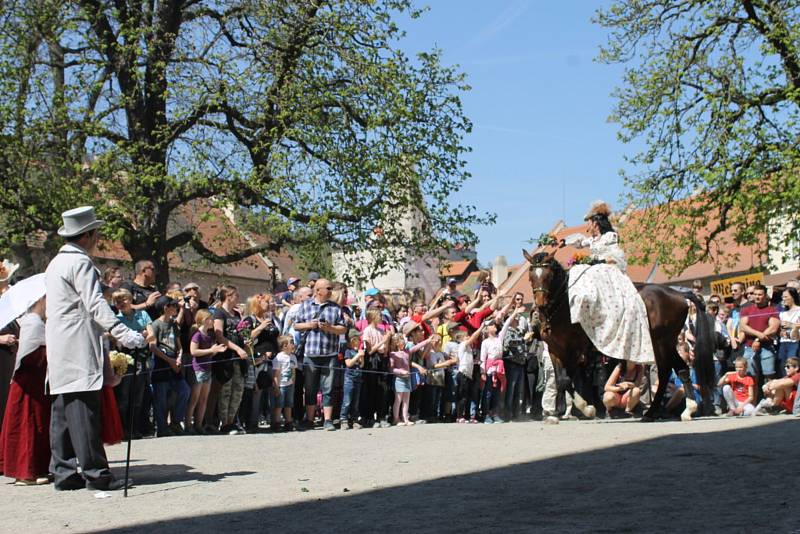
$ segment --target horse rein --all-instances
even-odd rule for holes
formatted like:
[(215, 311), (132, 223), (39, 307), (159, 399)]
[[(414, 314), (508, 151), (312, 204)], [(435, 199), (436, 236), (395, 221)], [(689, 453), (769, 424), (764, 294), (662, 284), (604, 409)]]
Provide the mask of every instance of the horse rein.
[[(537, 307), (541, 312), (545, 323), (545, 332), (549, 333), (550, 329), (550, 319), (560, 307), (563, 301), (556, 301), (553, 306), (552, 301), (549, 299), (548, 305), (540, 309)], [(597, 264), (592, 264), (580, 274), (572, 284), (565, 288), (569, 282), (569, 276), (567, 271), (564, 271), (564, 278), (561, 284), (553, 294), (557, 296), (566, 289), (567, 293), (580, 279), (583, 275)], [(552, 264), (537, 263), (531, 265), (530, 269), (548, 269), (552, 270)], [(533, 296), (538, 292), (550, 295), (550, 290), (542, 286), (532, 288)]]

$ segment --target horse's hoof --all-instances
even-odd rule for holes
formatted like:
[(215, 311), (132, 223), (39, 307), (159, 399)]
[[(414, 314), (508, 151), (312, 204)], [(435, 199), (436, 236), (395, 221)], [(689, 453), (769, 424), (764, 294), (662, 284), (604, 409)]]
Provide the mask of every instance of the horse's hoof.
[(697, 404), (694, 400), (686, 399), (686, 406), (685, 410), (681, 414), (681, 421), (687, 422), (692, 420), (692, 416), (697, 410)]
[(594, 419), (595, 418), (597, 414), (596, 409), (594, 406), (587, 406), (584, 411), (584, 415), (588, 418), (590, 419)]
[(559, 421), (558, 417), (553, 416), (549, 416), (544, 420), (544, 424), (549, 425), (558, 425)]

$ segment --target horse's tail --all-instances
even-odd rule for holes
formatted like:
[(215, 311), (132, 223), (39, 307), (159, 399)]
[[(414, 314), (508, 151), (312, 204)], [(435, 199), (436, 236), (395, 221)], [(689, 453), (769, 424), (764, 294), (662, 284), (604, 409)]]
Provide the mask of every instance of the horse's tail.
[(714, 362), (714, 356), (716, 349), (716, 334), (714, 326), (714, 320), (706, 311), (705, 302), (699, 297), (692, 292), (685, 293), (686, 297), (694, 303), (697, 309), (695, 324), (694, 366), (699, 386), (713, 387), (716, 382)]

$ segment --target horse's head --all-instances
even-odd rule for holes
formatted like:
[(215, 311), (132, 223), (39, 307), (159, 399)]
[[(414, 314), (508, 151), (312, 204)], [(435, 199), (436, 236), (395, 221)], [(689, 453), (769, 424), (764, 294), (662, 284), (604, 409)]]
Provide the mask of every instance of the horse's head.
[(554, 259), (555, 252), (547, 253), (539, 253), (532, 255), (523, 249), (523, 255), (530, 264), (529, 271), (529, 279), (533, 292), (534, 303), (536, 307), (542, 309), (548, 306), (551, 300), (557, 296), (556, 294), (561, 288), (565, 274), (563, 269), (559, 263)]

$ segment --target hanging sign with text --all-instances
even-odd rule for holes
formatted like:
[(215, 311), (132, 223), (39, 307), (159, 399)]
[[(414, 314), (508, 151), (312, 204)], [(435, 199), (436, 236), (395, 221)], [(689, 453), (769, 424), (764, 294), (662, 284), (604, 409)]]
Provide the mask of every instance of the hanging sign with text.
[(717, 294), (723, 297), (731, 296), (731, 285), (738, 282), (744, 284), (745, 288), (751, 285), (758, 284), (763, 284), (764, 280), (764, 273), (751, 273), (749, 274), (717, 280), (710, 283), (711, 290), (711, 294)]

